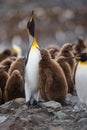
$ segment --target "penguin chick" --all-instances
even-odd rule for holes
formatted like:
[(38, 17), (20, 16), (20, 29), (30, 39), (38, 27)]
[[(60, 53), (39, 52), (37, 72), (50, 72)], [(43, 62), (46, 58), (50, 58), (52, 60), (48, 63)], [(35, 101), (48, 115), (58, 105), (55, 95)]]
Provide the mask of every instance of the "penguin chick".
[(0, 73), (1, 73), (7, 70), (8, 68), (8, 66), (5, 66), (0, 64)]
[(2, 102), (2, 91), (0, 87), (0, 105)]
[(52, 59), (56, 59), (55, 58), (60, 49), (60, 47), (56, 45), (49, 45), (46, 49), (48, 50), (50, 54)]
[(75, 59), (76, 57), (76, 61), (77, 59), (79, 63), (78, 63), (76, 71), (75, 80), (76, 84), (76, 88), (77, 94), (81, 102), (86, 104), (87, 106), (87, 53), (78, 53), (80, 54), (76, 55)]
[[(44, 98), (43, 94), (43, 90), (45, 91), (44, 93), (46, 94), (46, 98), (45, 99), (47, 98), (49, 100), (53, 100), (63, 103), (65, 102), (65, 100), (68, 90), (67, 82), (65, 76), (65, 75), (62, 69), (58, 63), (53, 59), (51, 59), (49, 54), (47, 50), (43, 49), (42, 48), (41, 53), (42, 58), (39, 64), (39, 75), (40, 87), (40, 91), (43, 98)], [(43, 79), (42, 75), (43, 77), (42, 71), (43, 72), (45, 77), (44, 79), (46, 80), (43, 80)]]
[[(65, 43), (61, 48), (59, 53), (58, 54), (56, 58), (60, 56), (71, 57), (69, 56), (73, 57), (74, 55), (72, 51), (72, 45), (69, 43)], [(73, 81), (75, 76), (73, 75), (75, 75), (74, 71), (75, 73), (76, 60), (74, 58), (70, 58), (72, 59), (67, 60), (67, 63), (70, 65)], [(75, 82), (75, 81), (74, 80), (74, 82)]]
[(7, 49), (6, 49), (1, 53), (0, 54), (0, 62), (6, 58), (11, 56), (12, 54), (11, 55), (11, 50)]
[(7, 73), (11, 65), (16, 59), (16, 57), (10, 57), (5, 59), (0, 63), (0, 64), (6, 66), (8, 66)]
[(24, 70), (23, 72), (24, 68), (24, 57), (21, 57), (17, 59), (12, 63), (8, 72), (9, 75), (11, 75), (14, 70), (18, 70), (21, 74), (23, 77), (24, 73)]
[(23, 79), (19, 71), (18, 70), (14, 70), (11, 75), (10, 77), (9, 75), (9, 77), (6, 84), (4, 96), (4, 100), (7, 101), (17, 98), (22, 97), (24, 97), (24, 92), (23, 85), (22, 81), (23, 83)]
[[(1, 71), (0, 74), (0, 86), (2, 93), (2, 103), (4, 103), (3, 96), (5, 88), (6, 83), (8, 78), (8, 74), (5, 70), (5, 69)], [(1, 66), (1, 65), (0, 64), (0, 66)]]
[(73, 94), (74, 92), (74, 83), (72, 77), (70, 65), (68, 64), (64, 56), (59, 56), (57, 60), (56, 58), (57, 63), (59, 63), (59, 64), (63, 70), (64, 73), (67, 81), (68, 87), (68, 93), (69, 93)]
[(86, 47), (84, 38), (80, 36), (77, 41), (78, 42), (74, 44), (73, 49), (74, 54), (79, 54), (77, 53), (83, 52)]

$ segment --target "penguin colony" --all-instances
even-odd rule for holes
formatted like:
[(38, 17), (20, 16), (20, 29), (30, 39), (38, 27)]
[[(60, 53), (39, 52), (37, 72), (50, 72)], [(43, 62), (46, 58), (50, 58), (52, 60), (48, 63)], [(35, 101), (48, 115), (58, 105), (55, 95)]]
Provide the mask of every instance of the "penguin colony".
[(27, 56), (25, 57), (21, 56), (21, 48), (18, 47), (14, 45), (12, 51), (8, 49), (7, 49), (2, 52), (0, 52), (0, 104), (4, 103), (10, 100), (17, 98), (22, 97), (26, 99), (26, 105), (31, 108), (33, 107), (37, 107), (38, 106), (39, 98), (39, 92), (41, 97), (44, 101), (53, 100), (60, 102), (60, 103), (64, 103), (67, 95), (67, 93), (71, 93), (73, 95), (76, 88), (77, 94), (81, 102), (86, 104), (87, 106), (87, 93), (86, 95), (87, 89), (86, 85), (87, 73), (86, 74), (87, 66), (87, 46), (85, 41), (86, 40), (81, 37), (79, 37), (77, 41), (72, 44), (70, 43), (66, 43), (60, 47), (57, 45), (50, 45), (44, 48), (45, 49), (40, 49), (39, 45), (36, 40), (35, 35), (35, 26), (33, 12), (27, 24), (27, 29), (29, 40), (29, 47), (28, 52), (26, 51)]

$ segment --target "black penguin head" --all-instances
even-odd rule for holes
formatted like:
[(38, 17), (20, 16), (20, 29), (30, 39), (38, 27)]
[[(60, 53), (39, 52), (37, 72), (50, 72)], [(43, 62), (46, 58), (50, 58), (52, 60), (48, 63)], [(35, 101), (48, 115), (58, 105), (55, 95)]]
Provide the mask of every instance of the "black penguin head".
[(30, 18), (27, 24), (27, 30), (28, 34), (31, 34), (34, 38), (34, 33), (35, 23), (33, 18), (34, 12), (34, 10), (33, 10)]
[(87, 53), (80, 53), (76, 55), (76, 60), (84, 62), (87, 61)]

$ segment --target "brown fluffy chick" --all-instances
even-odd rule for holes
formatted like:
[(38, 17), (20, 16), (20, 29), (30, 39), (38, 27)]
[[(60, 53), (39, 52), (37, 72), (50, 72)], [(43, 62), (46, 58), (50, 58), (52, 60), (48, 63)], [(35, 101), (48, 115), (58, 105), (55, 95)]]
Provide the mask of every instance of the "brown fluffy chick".
[(64, 73), (67, 81), (68, 87), (68, 93), (69, 93), (73, 94), (74, 92), (74, 83), (72, 77), (71, 70), (70, 66), (65, 59), (65, 57), (63, 56), (59, 56), (57, 60), (56, 58), (57, 63), (59, 63), (59, 64), (63, 70)]
[(74, 43), (73, 49), (73, 53), (76, 54), (77, 54), (84, 51), (86, 47), (84, 38), (80, 36), (77, 41), (77, 43)]
[(65, 76), (65, 75), (62, 69), (58, 63), (53, 59), (50, 58), (50, 55), (48, 51), (44, 49), (43, 50), (42, 48), (41, 53), (42, 58), (39, 64), (39, 77), (40, 87), (40, 91), (42, 98), (46, 100), (46, 99), (49, 100), (54, 100), (62, 103), (66, 101), (65, 100), (68, 90), (67, 82)]
[(11, 56), (12, 55), (11, 50), (7, 49), (4, 50), (4, 51), (0, 53), (0, 62), (4, 60), (6, 58)]
[(17, 59), (11, 64), (11, 65), (9, 70), (8, 73), (10, 76), (14, 70), (19, 70), (19, 71), (21, 74), (22, 76), (24, 73), (23, 69), (24, 71), (24, 57), (22, 57)]
[(8, 68), (2, 65), (0, 65), (0, 88), (2, 92), (2, 103), (4, 103), (3, 96), (3, 95), (5, 88), (6, 83), (8, 78), (8, 73), (4, 70), (8, 69)]
[[(66, 43), (61, 47), (60, 51), (56, 57), (57, 58), (60, 56), (69, 57), (73, 57), (74, 55), (72, 51), (72, 45), (70, 43)], [(72, 59), (67, 60), (67, 62), (70, 66), (73, 79), (74, 79), (74, 73), (75, 69), (76, 61), (74, 58), (70, 58)]]
[(46, 48), (50, 54), (52, 59), (56, 59), (55, 58), (60, 49), (60, 47), (56, 45), (50, 45)]
[(6, 66), (8, 66), (7, 72), (8, 71), (11, 65), (16, 59), (16, 57), (10, 57), (5, 59), (4, 59), (0, 64)]
[(9, 75), (9, 77), (6, 84), (4, 96), (4, 100), (7, 101), (17, 98), (22, 97), (24, 97), (24, 92), (23, 83), (23, 79), (19, 71), (18, 70), (14, 70), (11, 75), (10, 77)]
[(2, 102), (2, 91), (0, 87), (0, 105)]

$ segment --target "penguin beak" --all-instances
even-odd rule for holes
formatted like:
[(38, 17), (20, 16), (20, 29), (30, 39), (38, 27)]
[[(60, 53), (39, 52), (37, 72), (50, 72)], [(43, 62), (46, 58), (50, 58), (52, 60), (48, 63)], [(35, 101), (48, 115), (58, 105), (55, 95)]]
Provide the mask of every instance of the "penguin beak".
[(75, 56), (70, 56), (72, 57), (66, 57), (65, 60), (69, 60), (75, 58)]

